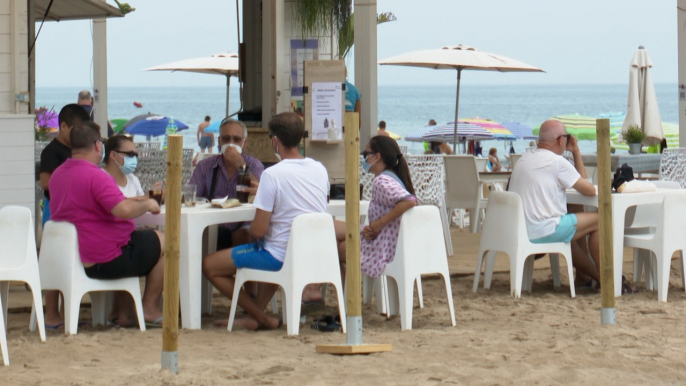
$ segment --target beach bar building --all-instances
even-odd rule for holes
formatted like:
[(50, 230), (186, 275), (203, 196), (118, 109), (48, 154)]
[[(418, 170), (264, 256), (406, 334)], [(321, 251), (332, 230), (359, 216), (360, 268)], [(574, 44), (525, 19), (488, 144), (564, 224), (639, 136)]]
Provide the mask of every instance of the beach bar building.
[(119, 9), (108, 4), (103, 0), (61, 0), (52, 2), (48, 0), (0, 0), (0, 207), (8, 205), (25, 206), (34, 212), (36, 204), (35, 193), (36, 176), (34, 111), (35, 91), (35, 50), (31, 50), (35, 42), (36, 22), (40, 23), (44, 18), (46, 22), (93, 19), (94, 28), (94, 88), (99, 91), (96, 101), (96, 122), (106, 122), (107, 87), (106, 78), (106, 25), (105, 18), (124, 16)]

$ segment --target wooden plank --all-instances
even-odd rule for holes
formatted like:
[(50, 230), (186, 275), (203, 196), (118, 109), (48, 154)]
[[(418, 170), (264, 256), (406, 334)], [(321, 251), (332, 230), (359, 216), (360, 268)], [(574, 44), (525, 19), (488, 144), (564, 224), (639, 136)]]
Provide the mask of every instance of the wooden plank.
[(0, 148), (8, 148), (20, 146), (25, 147), (29, 147), (34, 145), (35, 139), (35, 134), (32, 132), (18, 130), (14, 132), (5, 132), (0, 135)]
[(339, 355), (344, 355), (365, 354), (387, 352), (392, 352), (392, 344), (372, 344), (350, 345), (335, 345), (316, 345), (316, 353), (325, 353)]
[[(345, 147), (342, 140), (340, 143), (329, 143), (318, 141), (311, 141), (312, 133), (312, 98), (311, 92), (304, 95), (304, 117), (305, 129), (309, 134), (309, 138), (305, 139), (304, 143), (305, 147), (305, 155), (322, 163), (327, 170), (330, 180), (343, 178), (345, 175)], [(311, 91), (313, 82), (345, 82), (345, 65), (344, 61), (329, 61), (314, 60), (310, 61), (304, 61), (304, 80), (303, 84)], [(342, 101), (341, 111), (344, 111), (345, 103), (345, 99), (343, 96)]]
[(11, 24), (10, 22), (11, 18), (8, 11), (8, 13), (6, 14), (0, 14), (0, 34), (8, 34), (9, 36), (11, 29)]
[(30, 189), (34, 187), (35, 182), (35, 178), (33, 173), (27, 175), (0, 175), (0, 190)]
[[(0, 53), (0, 73), (10, 73), (12, 72), (12, 68), (11, 53)], [(2, 23), (0, 20), (0, 24)]]
[(34, 154), (35, 150), (33, 146), (27, 147), (23, 146), (21, 147), (12, 147), (4, 148), (0, 153), (0, 162), (5, 161), (34, 161)]
[(0, 175), (4, 176), (30, 174), (32, 177), (35, 172), (35, 164), (32, 162), (24, 162), (7, 161), (3, 162), (0, 162)]
[[(181, 206), (183, 137), (179, 135), (170, 135), (168, 139), (166, 189), (167, 193), (165, 226), (164, 265), (163, 330), (163, 353), (173, 353), (178, 351), (179, 282), (179, 269), (181, 226)], [(163, 359), (163, 369), (165, 364)]]
[[(598, 186), (598, 197), (600, 253), (601, 299), (602, 308), (607, 309), (615, 309), (615, 300), (613, 254), (613, 235), (612, 212), (612, 178), (610, 166), (610, 124), (609, 119), (596, 119), (597, 136)], [(619, 227), (623, 224), (615, 224)]]
[(9, 54), (10, 52), (10, 44), (11, 38), (10, 40), (10, 35), (6, 34), (0, 34), (0, 54)]
[(35, 189), (24, 189), (4, 190), (0, 190), (0, 205), (6, 205), (10, 204), (12, 205), (16, 203), (26, 202), (28, 198), (33, 198), (35, 195)]
[(360, 246), (359, 207), (360, 196), (359, 187), (359, 113), (344, 113), (344, 119), (346, 130), (344, 135), (345, 143), (345, 154), (346, 220), (346, 287), (347, 293), (346, 316), (351, 317), (361, 317), (361, 285)]

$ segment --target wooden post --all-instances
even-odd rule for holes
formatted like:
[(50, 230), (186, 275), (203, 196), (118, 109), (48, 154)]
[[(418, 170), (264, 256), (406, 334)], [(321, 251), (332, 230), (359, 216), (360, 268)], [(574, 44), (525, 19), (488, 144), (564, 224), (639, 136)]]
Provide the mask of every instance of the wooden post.
[(182, 179), (182, 165), (183, 137), (179, 135), (168, 135), (167, 158), (165, 228), (164, 265), (163, 314), (163, 332), (162, 369), (168, 369), (175, 375), (178, 371), (178, 326), (179, 304), (179, 268), (180, 246), (181, 209)]
[(340, 354), (364, 354), (391, 351), (393, 347), (389, 344), (362, 344), (361, 279), (360, 252), (360, 231), (359, 227), (360, 209), (359, 174), (359, 118), (358, 113), (345, 113), (344, 122), (345, 164), (346, 235), (346, 288), (347, 296), (346, 309), (347, 345), (317, 345), (315, 350), (319, 353)]
[[(598, 191), (599, 228), (600, 250), (600, 265), (599, 269), (601, 278), (601, 324), (606, 325), (614, 325), (616, 318), (614, 290), (613, 240), (612, 207), (612, 176), (610, 154), (610, 119), (596, 119), (597, 137), (597, 157)], [(623, 226), (623, 224), (613, 224), (617, 226)]]

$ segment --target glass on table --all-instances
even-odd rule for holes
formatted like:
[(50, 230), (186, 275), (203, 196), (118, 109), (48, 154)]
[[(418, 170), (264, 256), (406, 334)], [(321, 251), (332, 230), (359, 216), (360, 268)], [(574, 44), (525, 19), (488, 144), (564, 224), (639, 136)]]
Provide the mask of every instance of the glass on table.
[(193, 184), (185, 184), (183, 187), (183, 197), (186, 207), (194, 207), (196, 204), (197, 185)]

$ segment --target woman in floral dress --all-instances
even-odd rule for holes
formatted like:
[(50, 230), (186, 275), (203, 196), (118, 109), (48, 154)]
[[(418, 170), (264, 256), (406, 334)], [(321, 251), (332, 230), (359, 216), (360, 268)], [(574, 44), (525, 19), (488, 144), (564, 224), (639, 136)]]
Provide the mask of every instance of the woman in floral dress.
[(404, 158), (396, 141), (388, 137), (376, 136), (369, 141), (363, 154), (363, 169), (375, 175), (372, 188), (372, 197), (368, 210), (369, 225), (362, 227), (361, 234), (361, 268), (364, 273), (375, 278), (381, 275), (386, 265), (394, 259), (402, 214), (417, 204), (407, 162)]

